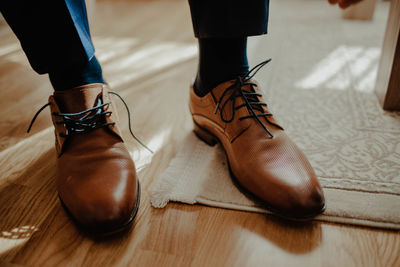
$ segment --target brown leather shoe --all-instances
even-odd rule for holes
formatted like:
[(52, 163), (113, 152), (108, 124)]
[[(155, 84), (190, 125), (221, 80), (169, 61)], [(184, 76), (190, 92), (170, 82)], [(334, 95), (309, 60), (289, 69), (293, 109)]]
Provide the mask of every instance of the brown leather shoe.
[(101, 84), (91, 84), (64, 91), (58, 91), (48, 98), (55, 130), (56, 149), (58, 154), (56, 183), (61, 202), (76, 222), (86, 230), (95, 233), (109, 233), (124, 229), (131, 223), (136, 215), (139, 206), (140, 194), (139, 182), (136, 175), (135, 166), (120, 135), (116, 122), (118, 121), (116, 110), (110, 97), (109, 91)]
[(238, 77), (237, 79), (224, 82), (219, 85), (204, 97), (198, 97), (191, 87), (190, 102), (190, 109), (194, 123), (194, 130), (197, 136), (210, 145), (220, 142), (224, 149), (230, 166), (231, 176), (241, 190), (260, 201), (266, 208), (275, 213), (284, 217), (294, 219), (308, 219), (324, 211), (325, 205), (323, 191), (310, 164), (302, 152), (288, 137), (281, 126), (276, 122), (264, 103), (263, 104), (261, 93), (256, 82), (247, 77)]

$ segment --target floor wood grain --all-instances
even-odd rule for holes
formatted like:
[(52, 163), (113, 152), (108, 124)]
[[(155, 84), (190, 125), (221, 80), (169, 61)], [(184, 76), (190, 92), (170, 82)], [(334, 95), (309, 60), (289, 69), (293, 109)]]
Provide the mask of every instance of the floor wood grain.
[(91, 25), (98, 56), (103, 66), (106, 77), (113, 89), (121, 93), (133, 112), (134, 132), (154, 150), (155, 154), (151, 155), (137, 144), (128, 134), (125, 110), (121, 106), (119, 112), (123, 134), (138, 168), (143, 190), (140, 209), (133, 228), (122, 235), (104, 239), (90, 237), (79, 231), (70, 220), (58, 201), (54, 180), (55, 162), (54, 140), (48, 111), (41, 114), (29, 135), (25, 132), (30, 120), (37, 109), (46, 102), (51, 90), (47, 77), (36, 75), (29, 66), (16, 39), (4, 25), (0, 26), (0, 108), (1, 112), (0, 131), (0, 265), (65, 266), (400, 266), (400, 236), (398, 232), (324, 223), (292, 224), (264, 215), (193, 205), (171, 204), (165, 209), (153, 209), (150, 204), (150, 189), (156, 178), (167, 166), (179, 149), (180, 141), (192, 127), (188, 109), (188, 86), (196, 69), (196, 43), (192, 36), (188, 5), (185, 1), (99, 1)]

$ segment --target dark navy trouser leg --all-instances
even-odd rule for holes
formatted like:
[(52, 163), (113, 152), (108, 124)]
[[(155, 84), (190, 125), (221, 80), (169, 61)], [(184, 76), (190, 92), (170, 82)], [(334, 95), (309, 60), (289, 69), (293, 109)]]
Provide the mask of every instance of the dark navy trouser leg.
[[(40, 74), (47, 73), (53, 69), (85, 66), (94, 54), (94, 48), (91, 39), (84, 0), (0, 0), (0, 11), (18, 38), (26, 54), (33, 69)], [(189, 0), (195, 36), (199, 38), (209, 38), (240, 37), (267, 34), (269, 0)]]
[(225, 38), (242, 37), (265, 34), (267, 33), (269, 9), (269, 0), (189, 0), (193, 26), (195, 35), (198, 38)]
[(25, 53), (33, 69), (40, 74), (47, 73), (52, 69), (57, 69), (64, 68), (85, 66), (90, 58), (94, 56), (94, 48), (91, 41), (86, 11), (85, 0), (0, 0), (0, 11), (18, 38)]

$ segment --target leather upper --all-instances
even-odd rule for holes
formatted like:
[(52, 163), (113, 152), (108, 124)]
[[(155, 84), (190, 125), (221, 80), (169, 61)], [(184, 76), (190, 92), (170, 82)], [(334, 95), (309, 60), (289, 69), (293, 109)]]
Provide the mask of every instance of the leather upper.
[[(215, 136), (221, 143), (226, 153), (232, 173), (239, 183), (243, 187), (259, 198), (273, 210), (289, 217), (305, 217), (317, 214), (324, 209), (324, 196), (320, 185), (310, 164), (302, 152), (290, 139), (272, 116), (258, 117), (273, 135), (272, 139), (254, 118), (238, 119), (250, 115), (249, 110), (244, 106), (236, 111), (232, 122), (223, 122), (220, 116), (221, 104), (215, 114), (216, 105), (226, 88), (233, 84), (236, 80), (232, 80), (220, 84), (204, 97), (197, 97), (192, 87), (190, 97), (190, 109), (194, 122), (201, 128)], [(255, 85), (245, 85), (242, 89), (254, 92), (261, 93), (256, 82), (251, 80)], [(223, 110), (223, 118), (230, 118), (232, 114), (232, 105), (226, 105)], [(235, 107), (245, 104), (244, 98), (237, 97)], [(262, 106), (263, 112), (255, 110), (255, 114), (269, 113), (268, 106)], [(229, 96), (225, 96), (220, 103), (224, 102)], [(262, 97), (256, 97), (261, 101)]]
[[(135, 166), (123, 142), (118, 129), (116, 125), (110, 125), (87, 132), (64, 137), (67, 132), (65, 124), (56, 124), (61, 118), (54, 113), (77, 113), (94, 107), (100, 98), (103, 104), (111, 101), (108, 91), (102, 84), (92, 84), (64, 91), (57, 91), (49, 99), (53, 122), (55, 127), (56, 149), (58, 154), (57, 167), (57, 188), (61, 199), (68, 210), (77, 221), (87, 228), (103, 230), (114, 228), (129, 221), (136, 204), (138, 191)], [(115, 108), (112, 103), (103, 107), (103, 111), (111, 111), (111, 114), (105, 114), (105, 122), (118, 122)]]

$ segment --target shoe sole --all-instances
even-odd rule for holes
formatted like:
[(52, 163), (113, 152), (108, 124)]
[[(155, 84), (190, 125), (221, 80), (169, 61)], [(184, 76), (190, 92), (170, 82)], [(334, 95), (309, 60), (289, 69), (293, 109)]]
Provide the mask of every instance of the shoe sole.
[(137, 214), (139, 207), (140, 203), (141, 189), (139, 180), (137, 180), (137, 195), (134, 209), (131, 214), (129, 220), (124, 223), (113, 228), (110, 228), (105, 230), (101, 230), (97, 231), (89, 228), (80, 223), (72, 214), (68, 209), (65, 204), (62, 200), (60, 196), (61, 195), (58, 195), (61, 203), (64, 209), (73, 222), (78, 226), (78, 228), (89, 234), (99, 236), (108, 236), (117, 234), (126, 230), (131, 226)]
[(242, 193), (261, 207), (271, 212), (275, 215), (282, 218), (294, 221), (308, 221), (312, 219), (316, 216), (324, 212), (326, 208), (326, 204), (318, 211), (314, 213), (300, 216), (286, 213), (272, 207), (267, 203), (246, 188), (242, 185), (240, 183), (233, 173), (229, 163), (229, 159), (223, 146), (218, 137), (213, 134), (200, 126), (194, 121), (194, 132), (196, 136), (210, 146), (214, 146), (219, 142), (224, 150), (228, 165), (231, 180), (238, 189)]

